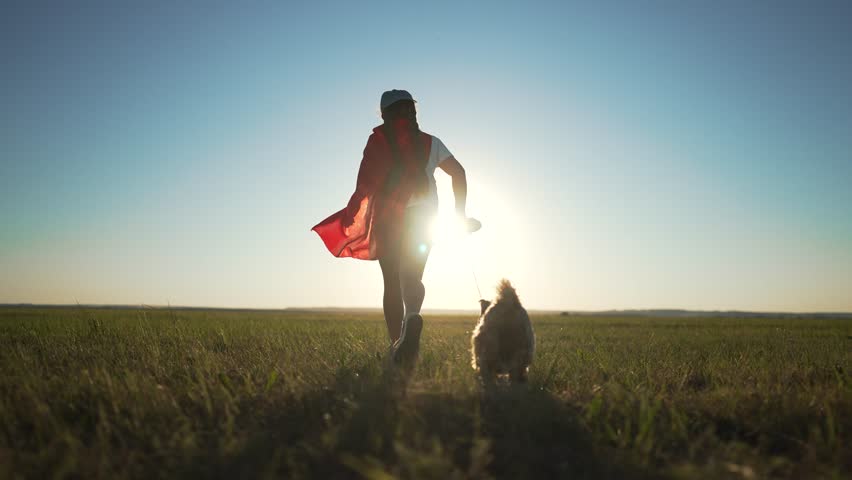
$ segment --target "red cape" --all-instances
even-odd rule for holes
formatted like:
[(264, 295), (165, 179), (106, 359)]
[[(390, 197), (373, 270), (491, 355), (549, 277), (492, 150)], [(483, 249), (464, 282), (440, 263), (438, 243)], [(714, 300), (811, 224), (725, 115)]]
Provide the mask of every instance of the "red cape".
[[(394, 160), (382, 125), (374, 128), (365, 148), (359, 171), (356, 189), (350, 198), (347, 207), (331, 215), (312, 228), (320, 237), (330, 252), (337, 257), (349, 257), (365, 260), (374, 260), (380, 258), (389, 246), (400, 239), (405, 208), (414, 189), (418, 170), (426, 167), (419, 159), (427, 158), (431, 147), (431, 135), (420, 131), (420, 155), (414, 155), (413, 143), (401, 127), (397, 136), (402, 162), (399, 179), (388, 179)], [(347, 212), (355, 212), (353, 223), (347, 227), (342, 226)]]

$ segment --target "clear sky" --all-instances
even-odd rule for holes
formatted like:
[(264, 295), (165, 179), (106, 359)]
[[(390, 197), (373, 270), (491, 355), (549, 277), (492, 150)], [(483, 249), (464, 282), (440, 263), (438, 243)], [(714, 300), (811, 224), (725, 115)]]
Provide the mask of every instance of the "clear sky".
[[(419, 101), (420, 127), (442, 139), (467, 170), (470, 187), (469, 213), (483, 221), (483, 229), (463, 242), (436, 246), (426, 271), (426, 308), (477, 308), (473, 268), (487, 297), (500, 276), (511, 278), (527, 307), (554, 309), (671, 308), (813, 311), (852, 311), (852, 2), (833, 2), (588, 2), (594, 4), (514, 2), (316, 2), (297, 2), (4, 2), (0, 14), (0, 302), (159, 304), (252, 307), (381, 306), (381, 275), (377, 263), (332, 258), (309, 227), (345, 205), (352, 191), (364, 143), (379, 121), (378, 100), (384, 89), (407, 88)], [(447, 178), (437, 173), (444, 207), (452, 204)]]

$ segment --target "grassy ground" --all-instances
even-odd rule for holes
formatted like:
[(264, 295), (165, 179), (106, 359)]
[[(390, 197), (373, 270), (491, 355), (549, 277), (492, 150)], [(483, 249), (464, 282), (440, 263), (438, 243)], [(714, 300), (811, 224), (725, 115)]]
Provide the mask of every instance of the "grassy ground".
[(313, 314), (215, 311), (0, 309), (0, 477), (153, 478), (164, 477), (469, 478), (851, 478), (852, 470), (852, 322), (845, 320), (780, 319), (533, 317), (539, 347), (528, 387), (506, 388), (489, 397), (481, 393), (469, 364), (469, 337), (474, 317), (427, 317), (420, 364), (406, 386), (385, 369), (386, 333), (379, 315)]

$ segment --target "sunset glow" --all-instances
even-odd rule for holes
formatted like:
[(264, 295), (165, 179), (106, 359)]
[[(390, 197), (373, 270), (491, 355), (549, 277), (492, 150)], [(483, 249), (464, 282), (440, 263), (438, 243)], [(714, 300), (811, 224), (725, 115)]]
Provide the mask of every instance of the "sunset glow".
[(481, 231), (459, 237), (452, 219), (453, 197), (446, 174), (437, 171), (442, 214), (434, 229), (436, 242), (425, 270), (426, 308), (476, 308), (475, 271), (484, 297), (503, 276), (511, 280), (528, 306), (545, 309), (669, 308), (804, 311), (852, 311), (852, 161), (852, 117), (850, 48), (852, 11), (847, 4), (693, 3), (665, 7), (549, 4), (534, 8), (522, 3), (482, 6), (466, 2), (406, 12), (355, 2), (316, 2), (202, 9), (183, 3), (136, 9), (117, 4), (31, 6), (25, 2), (9, 7), (0, 20), (5, 75), (0, 81), (4, 104), (0, 132), (0, 303), (164, 304), (237, 307), (336, 306), (378, 307), (382, 302), (382, 279), (378, 263), (335, 259), (309, 228), (346, 205), (354, 189), (366, 140), (381, 120), (377, 115), (382, 91), (403, 88), (415, 96), (421, 129), (439, 138), (465, 169), (469, 186), (466, 214), (483, 222)]

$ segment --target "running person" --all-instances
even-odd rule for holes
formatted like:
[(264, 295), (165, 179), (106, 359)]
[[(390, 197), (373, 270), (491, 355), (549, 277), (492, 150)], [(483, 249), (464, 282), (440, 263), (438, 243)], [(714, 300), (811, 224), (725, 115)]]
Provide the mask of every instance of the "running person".
[(383, 92), (380, 103), (383, 124), (373, 129), (365, 147), (355, 190), (347, 206), (313, 227), (334, 256), (379, 261), (384, 281), (383, 309), (395, 363), (410, 362), (417, 356), (423, 320), (420, 311), (425, 295), (422, 277), (431, 248), (430, 225), (438, 211), (438, 198), (434, 172), (438, 167), (452, 177), (456, 213), (465, 220), (470, 231), (477, 229), (479, 224), (476, 220), (468, 219), (465, 212), (467, 189), (465, 170), (438, 138), (420, 130), (416, 118), (415, 102), (410, 94), (402, 89)]

